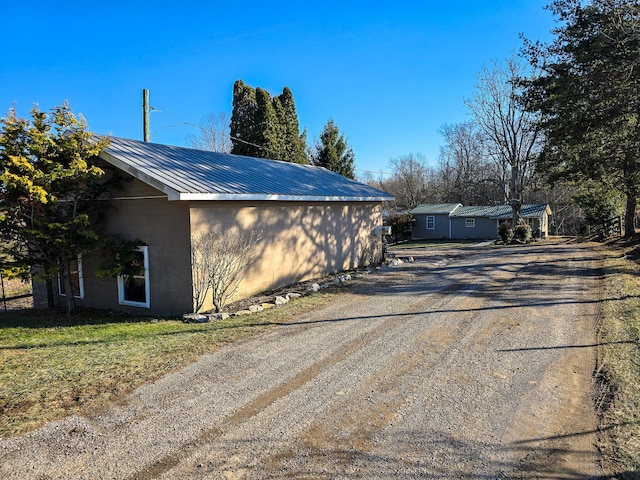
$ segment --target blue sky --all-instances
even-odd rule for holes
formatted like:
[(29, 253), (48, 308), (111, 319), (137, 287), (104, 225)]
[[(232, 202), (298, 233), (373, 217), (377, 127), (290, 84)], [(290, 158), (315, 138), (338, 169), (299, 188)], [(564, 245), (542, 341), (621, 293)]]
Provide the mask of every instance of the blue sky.
[(307, 128), (309, 140), (316, 140), (327, 120), (333, 118), (355, 152), (357, 171), (390, 171), (389, 160), (412, 153), (421, 154), (435, 166), (443, 140), (438, 131), (444, 125), (469, 120), (462, 99), (472, 96), (478, 72), (495, 61), (502, 61), (521, 48), (520, 33), (531, 39), (549, 40), (555, 19), (544, 7), (548, 0), (367, 1), (279, 2), (165, 2), (161, 1), (55, 2), (37, 0), (28, 2), (0, 2), (0, 16), (3, 20), (3, 51), (0, 57), (0, 112), (3, 117), (15, 102), (19, 116), (26, 117), (34, 102), (44, 111), (67, 100), (75, 113), (83, 113), (92, 132), (142, 139), (142, 88), (150, 89), (150, 103), (157, 111), (150, 115), (152, 142), (187, 146), (187, 137), (198, 130), (182, 122), (197, 124), (206, 113), (231, 112), (233, 83), (238, 79), (278, 95), (286, 85), (294, 94), (301, 128)]

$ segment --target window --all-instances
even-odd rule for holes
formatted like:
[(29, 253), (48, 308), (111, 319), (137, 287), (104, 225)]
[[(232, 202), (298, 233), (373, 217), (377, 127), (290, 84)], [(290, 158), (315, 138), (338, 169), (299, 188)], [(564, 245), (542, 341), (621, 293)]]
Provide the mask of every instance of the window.
[(132, 274), (118, 276), (118, 295), (120, 304), (149, 308), (150, 304), (149, 299), (149, 278), (148, 255), (148, 246), (141, 246), (136, 253), (130, 265)]
[(474, 228), (475, 226), (475, 219), (473, 218), (468, 218), (467, 217), (465, 226), (469, 228)]
[(435, 229), (435, 216), (427, 216), (426, 219), (426, 229)]
[[(70, 271), (72, 290), (74, 297), (79, 298), (84, 298), (84, 290), (82, 266), (82, 260), (79, 254), (76, 260), (71, 260), (70, 265)], [(66, 295), (65, 284), (61, 274), (58, 274), (58, 290), (61, 296)]]

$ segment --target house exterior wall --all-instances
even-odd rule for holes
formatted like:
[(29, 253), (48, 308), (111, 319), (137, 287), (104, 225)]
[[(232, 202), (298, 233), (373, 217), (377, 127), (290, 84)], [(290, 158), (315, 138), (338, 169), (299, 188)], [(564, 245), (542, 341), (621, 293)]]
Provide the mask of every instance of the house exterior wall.
[[(449, 215), (437, 214), (432, 215), (426, 214), (414, 214), (415, 222), (412, 226), (412, 239), (416, 240), (423, 239), (448, 239), (450, 234), (449, 229)], [(427, 217), (434, 217), (435, 224), (433, 229), (427, 229)]]
[[(372, 241), (376, 241), (376, 249), (380, 249), (380, 237), (371, 237), (374, 227), (382, 225), (382, 211), (380, 203), (347, 203), (329, 202), (309, 203), (287, 202), (231, 202), (191, 202), (190, 213), (191, 230), (194, 235), (212, 228), (219, 232), (235, 226), (245, 232), (262, 231), (262, 239), (259, 245), (258, 260), (245, 276), (234, 299), (241, 298), (326, 274), (350, 269), (362, 264), (365, 251)], [(202, 310), (214, 308), (209, 297)]]
[(475, 225), (474, 227), (467, 227), (466, 225), (467, 217), (451, 217), (451, 239), (461, 239), (459, 240), (470, 239), (484, 240), (487, 239), (494, 239), (498, 237), (497, 230), (498, 224), (496, 219), (494, 219), (483, 217), (468, 217), (474, 219)]
[[(119, 303), (117, 279), (113, 278), (98, 278), (94, 273), (103, 259), (97, 254), (84, 256), (82, 260), (82, 270), (85, 296), (76, 300), (76, 305), (94, 308), (104, 308), (144, 315), (167, 314), (179, 314), (191, 311), (192, 303), (190, 255), (189, 210), (187, 202), (169, 202), (164, 194), (136, 179), (126, 183), (125, 191), (116, 192), (116, 199), (110, 201), (112, 207), (107, 216), (106, 233), (119, 235), (126, 240), (139, 240), (148, 246), (149, 266), (149, 308), (123, 305)], [(56, 303), (63, 304), (65, 298), (59, 295)], [(53, 290), (57, 290), (56, 281)]]
[[(98, 254), (82, 256), (82, 269), (84, 298), (76, 298), (76, 305), (92, 308), (110, 309), (143, 315), (179, 315), (193, 311), (193, 297), (190, 249), (192, 235), (212, 229), (220, 231), (236, 226), (244, 231), (258, 230), (263, 232), (259, 248), (259, 259), (246, 275), (233, 300), (297, 282), (356, 267), (364, 263), (365, 251), (373, 246), (379, 256), (381, 251), (381, 236), (371, 236), (374, 227), (383, 225), (381, 204), (377, 202), (328, 202), (306, 203), (292, 202), (168, 201), (165, 194), (133, 178), (111, 201), (112, 208), (107, 215), (106, 233), (118, 235), (127, 240), (139, 240), (148, 246), (149, 274), (149, 308), (119, 304), (117, 278), (97, 278), (95, 271), (103, 260)], [(57, 293), (57, 282), (53, 282), (57, 303), (63, 306), (65, 298)], [(208, 298), (203, 310), (213, 309), (212, 301)], [(44, 297), (38, 300), (46, 305), (46, 292), (41, 288)]]

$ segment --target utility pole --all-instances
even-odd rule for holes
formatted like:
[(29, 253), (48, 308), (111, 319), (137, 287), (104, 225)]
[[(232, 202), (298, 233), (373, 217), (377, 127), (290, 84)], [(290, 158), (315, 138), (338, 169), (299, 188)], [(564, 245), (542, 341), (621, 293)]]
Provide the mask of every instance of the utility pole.
[(149, 89), (143, 89), (143, 139), (146, 143), (150, 141), (150, 136), (149, 115)]

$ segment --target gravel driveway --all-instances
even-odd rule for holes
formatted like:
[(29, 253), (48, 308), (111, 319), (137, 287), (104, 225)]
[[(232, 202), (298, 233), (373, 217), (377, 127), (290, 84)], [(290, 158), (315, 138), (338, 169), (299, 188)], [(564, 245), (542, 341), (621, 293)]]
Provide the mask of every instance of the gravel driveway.
[(335, 304), (204, 357), (187, 368), (144, 387), (101, 414), (89, 417), (71, 417), (21, 437), (0, 440), (0, 478), (30, 479), (271, 478), (335, 479), (340, 478), (588, 478), (599, 474), (592, 395), (600, 277), (598, 252), (587, 245), (545, 242), (533, 246), (495, 249), (482, 247), (410, 253), (417, 261), (382, 270), (345, 290)]

